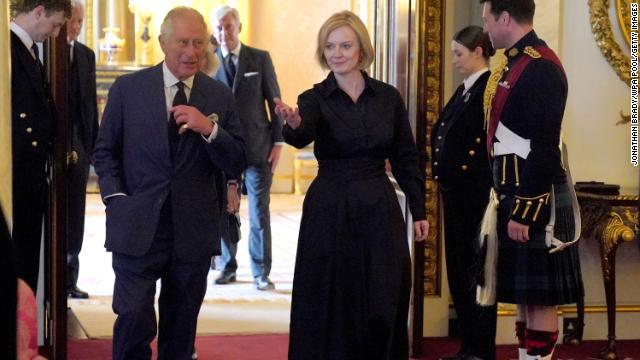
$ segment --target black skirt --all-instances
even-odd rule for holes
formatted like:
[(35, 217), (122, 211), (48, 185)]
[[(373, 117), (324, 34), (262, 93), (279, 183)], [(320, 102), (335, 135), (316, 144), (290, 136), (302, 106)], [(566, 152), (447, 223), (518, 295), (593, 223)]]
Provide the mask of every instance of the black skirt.
[[(575, 303), (584, 294), (577, 243), (553, 254), (549, 254), (549, 249), (546, 245), (544, 228), (540, 226), (531, 226), (529, 230), (530, 240), (526, 243), (520, 243), (510, 239), (507, 233), (507, 227), (515, 197), (502, 195), (500, 199), (500, 204), (498, 214), (498, 225), (499, 247), (497, 271), (497, 300), (505, 303), (548, 306)], [(570, 193), (567, 184), (554, 184), (554, 191), (556, 209), (555, 230), (555, 237), (562, 241), (572, 241), (575, 233), (575, 226)]]

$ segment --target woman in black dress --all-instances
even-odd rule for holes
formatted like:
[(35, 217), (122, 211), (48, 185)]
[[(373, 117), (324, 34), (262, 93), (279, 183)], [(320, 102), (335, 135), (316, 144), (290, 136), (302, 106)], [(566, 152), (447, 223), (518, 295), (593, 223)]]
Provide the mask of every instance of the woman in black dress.
[(465, 78), (444, 108), (437, 123), (433, 128), (431, 137), (433, 158), (432, 165), (434, 179), (438, 182), (444, 216), (444, 238), (448, 281), (451, 295), (456, 312), (461, 345), (457, 355), (450, 359), (466, 359), (471, 356), (485, 360), (495, 360), (496, 306), (483, 307), (476, 304), (476, 248), (479, 226), (487, 203), (492, 182), (492, 175), (486, 149), (486, 133), (484, 129), (483, 94), (489, 77), (488, 60), (495, 52), (488, 37), (479, 26), (469, 26), (456, 33), (451, 43), (453, 64)]
[(286, 122), (283, 131), (285, 141), (299, 149), (315, 141), (314, 151), (319, 163), (318, 175), (310, 187), (305, 198), (297, 252), (292, 299), (289, 359), (408, 359), (407, 324), (411, 277), (406, 227), (395, 191), (385, 172), (385, 159), (389, 160), (395, 177), (407, 196), (414, 221), (415, 238), (422, 241), (429, 231), (424, 208), (423, 176), (418, 164), (418, 155), (403, 101), (396, 89), (369, 77), (365, 71), (373, 63), (373, 49), (365, 26), (355, 14), (345, 11), (332, 15), (319, 30), (316, 56), (322, 67), (331, 70), (327, 78), (299, 96), (296, 110), (278, 100), (276, 111)]

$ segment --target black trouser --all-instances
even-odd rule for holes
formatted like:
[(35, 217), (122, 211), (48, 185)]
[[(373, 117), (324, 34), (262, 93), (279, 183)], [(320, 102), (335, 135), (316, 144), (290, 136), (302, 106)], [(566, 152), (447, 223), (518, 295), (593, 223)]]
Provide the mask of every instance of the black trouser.
[(33, 172), (30, 178), (14, 175), (13, 194), (13, 220), (12, 239), (15, 247), (18, 272), (18, 277), (23, 279), (36, 294), (39, 272), (43, 217), (46, 205), (47, 187), (43, 164), (41, 172), (37, 173)]
[[(114, 325), (113, 350), (113, 360), (151, 359), (151, 349), (150, 344), (158, 331), (158, 360), (190, 360), (194, 350), (197, 320), (199, 312), (207, 287), (206, 280), (209, 268), (209, 256), (189, 262), (180, 261), (173, 250), (173, 236), (170, 210), (165, 213), (164, 208), (153, 243), (149, 252), (141, 256), (131, 256), (119, 253), (113, 253), (112, 262), (116, 277), (113, 300), (113, 310), (118, 316)], [(154, 308), (154, 299), (157, 279), (161, 279), (161, 288), (158, 302), (159, 314), (159, 323), (156, 319)]]
[(479, 357), (485, 360), (495, 360), (496, 306), (483, 307), (476, 304), (476, 290), (477, 248), (476, 244), (479, 228), (488, 199), (489, 189), (475, 189), (468, 187), (463, 189), (458, 188), (441, 191), (444, 211), (445, 249), (449, 287), (457, 316), (461, 341), (460, 353)]
[(68, 183), (68, 214), (67, 221), (68, 227), (67, 250), (67, 289), (73, 289), (77, 284), (79, 269), (79, 263), (78, 256), (81, 250), (83, 242), (85, 221), (86, 190), (89, 173), (90, 165), (88, 154), (78, 149), (78, 164), (73, 164), (69, 166)]

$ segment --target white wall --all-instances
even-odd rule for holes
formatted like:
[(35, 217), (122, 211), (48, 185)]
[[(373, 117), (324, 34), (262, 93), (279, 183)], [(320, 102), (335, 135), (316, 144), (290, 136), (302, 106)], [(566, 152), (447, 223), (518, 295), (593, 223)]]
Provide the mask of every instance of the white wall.
[[(622, 82), (600, 52), (590, 28), (589, 9), (586, 1), (565, 2), (564, 15), (562, 19), (564, 29), (561, 56), (569, 81), (569, 95), (565, 115), (564, 136), (569, 148), (571, 169), (574, 181), (582, 181), (595, 180), (620, 185), (625, 188), (635, 188), (636, 195), (638, 190), (639, 169), (629, 163), (630, 147), (629, 124), (616, 126), (620, 111), (629, 114), (630, 101), (628, 85)], [(626, 43), (622, 46), (628, 50)]]

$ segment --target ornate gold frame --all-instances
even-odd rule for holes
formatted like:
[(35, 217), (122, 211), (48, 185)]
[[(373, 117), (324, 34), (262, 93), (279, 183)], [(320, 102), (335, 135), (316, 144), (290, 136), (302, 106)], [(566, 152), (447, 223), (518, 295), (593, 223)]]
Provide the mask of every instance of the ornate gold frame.
[[(423, 120), (425, 129), (423, 143), (427, 154), (431, 154), (430, 141), (431, 127), (436, 123), (442, 103), (442, 80), (443, 36), (444, 29), (443, 25), (444, 1), (440, 0), (427, 0), (422, 3), (418, 25), (419, 46), (418, 53), (418, 101), (417, 105), (418, 121)], [(430, 167), (426, 166), (426, 185), (425, 183), (427, 217), (430, 224), (430, 231), (424, 245), (424, 267), (423, 274), (424, 294), (430, 296), (441, 296), (441, 261), (440, 256), (441, 250), (440, 221), (437, 186), (431, 175)]]
[[(630, 85), (630, 58), (622, 50), (613, 33), (612, 26), (609, 15), (610, 0), (589, 0), (590, 17), (591, 27), (596, 41), (603, 55), (616, 72), (619, 78), (628, 85)], [(621, 24), (627, 24), (630, 18), (630, 14), (628, 6), (628, 0), (617, 0), (617, 5), (618, 15)], [(624, 32), (626, 25), (621, 27), (624, 35), (629, 42), (628, 32)]]
[(631, 18), (630, 13), (630, 4), (629, 0), (616, 0), (616, 11), (619, 24), (624, 37), (626, 41), (628, 46), (630, 46), (630, 28), (631, 24), (630, 19)]

